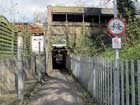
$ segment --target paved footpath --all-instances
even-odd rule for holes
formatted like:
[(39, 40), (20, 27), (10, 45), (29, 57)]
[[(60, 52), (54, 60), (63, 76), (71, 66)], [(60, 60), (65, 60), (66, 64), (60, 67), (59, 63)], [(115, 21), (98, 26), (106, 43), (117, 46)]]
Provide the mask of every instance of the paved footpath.
[(79, 84), (80, 83), (78, 83), (70, 76), (66, 74), (60, 73), (59, 70), (54, 70), (50, 75), (50, 77), (47, 82), (48, 83), (43, 84), (38, 90), (40, 90), (34, 95), (30, 98), (30, 105), (85, 105), (83, 100), (85, 99), (82, 97), (82, 93), (80, 92), (80, 88), (81, 88)]

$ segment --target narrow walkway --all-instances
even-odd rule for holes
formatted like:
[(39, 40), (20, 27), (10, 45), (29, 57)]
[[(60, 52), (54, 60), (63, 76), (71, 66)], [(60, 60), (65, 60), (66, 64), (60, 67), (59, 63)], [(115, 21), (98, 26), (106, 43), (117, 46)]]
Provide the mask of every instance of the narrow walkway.
[(60, 73), (59, 70), (55, 70), (51, 73), (50, 77), (51, 76), (49, 80), (48, 79), (47, 83), (42, 85), (38, 90), (39, 90), (36, 95), (31, 97), (31, 100), (30, 105), (85, 105), (83, 100), (85, 99), (82, 97), (82, 93), (80, 91), (81, 88), (80, 87), (79, 83), (78, 83), (70, 76), (66, 74)]

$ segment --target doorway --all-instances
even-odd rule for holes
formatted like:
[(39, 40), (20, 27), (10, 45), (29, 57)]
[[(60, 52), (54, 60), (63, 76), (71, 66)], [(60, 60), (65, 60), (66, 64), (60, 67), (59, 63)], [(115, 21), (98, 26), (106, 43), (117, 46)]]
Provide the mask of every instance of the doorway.
[(67, 51), (65, 47), (53, 47), (52, 52), (52, 61), (53, 69), (66, 69), (66, 61)]

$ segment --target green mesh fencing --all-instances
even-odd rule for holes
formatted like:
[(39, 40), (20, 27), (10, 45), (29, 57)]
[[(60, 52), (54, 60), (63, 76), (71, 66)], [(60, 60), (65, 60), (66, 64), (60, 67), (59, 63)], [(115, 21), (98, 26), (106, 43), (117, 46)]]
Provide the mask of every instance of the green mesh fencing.
[[(16, 55), (17, 53), (17, 35), (20, 30), (16, 28), (16, 26), (8, 21), (5, 17), (1, 16), (0, 17), (0, 55)], [(28, 32), (24, 31), (22, 32), (23, 34), (23, 55), (30, 55), (31, 52), (30, 39), (31, 34)]]

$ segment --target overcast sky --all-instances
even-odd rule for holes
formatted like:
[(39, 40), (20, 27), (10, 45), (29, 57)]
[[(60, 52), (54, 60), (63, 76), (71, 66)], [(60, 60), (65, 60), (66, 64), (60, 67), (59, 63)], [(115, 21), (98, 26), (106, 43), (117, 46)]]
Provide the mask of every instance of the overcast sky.
[(57, 6), (55, 5), (64, 6), (78, 6), (101, 7), (112, 8), (113, 6), (112, 0), (0, 0), (0, 15), (4, 15), (5, 16), (11, 21), (11, 20), (22, 22), (33, 22), (34, 20), (34, 16), (36, 15), (40, 15), (43, 20), (44, 16), (45, 18), (47, 14), (47, 6), (50, 5)]

